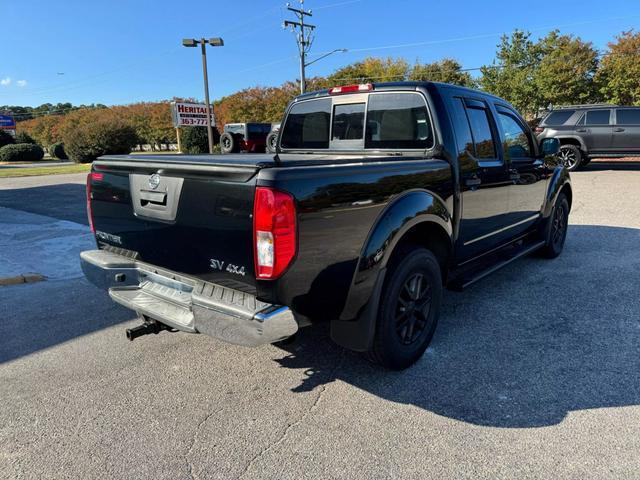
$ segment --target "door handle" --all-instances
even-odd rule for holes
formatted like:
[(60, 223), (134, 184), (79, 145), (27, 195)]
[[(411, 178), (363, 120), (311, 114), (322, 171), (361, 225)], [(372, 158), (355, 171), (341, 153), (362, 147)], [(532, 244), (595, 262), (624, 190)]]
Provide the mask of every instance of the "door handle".
[(624, 128), (618, 127), (616, 128), (614, 128), (614, 132), (624, 132), (625, 130)]
[(576, 132), (584, 133), (587, 132), (587, 129), (579, 128), (581, 129), (576, 129)]
[(465, 180), (465, 184), (470, 187), (476, 187), (480, 185), (481, 183), (481, 179), (477, 177), (473, 177)]

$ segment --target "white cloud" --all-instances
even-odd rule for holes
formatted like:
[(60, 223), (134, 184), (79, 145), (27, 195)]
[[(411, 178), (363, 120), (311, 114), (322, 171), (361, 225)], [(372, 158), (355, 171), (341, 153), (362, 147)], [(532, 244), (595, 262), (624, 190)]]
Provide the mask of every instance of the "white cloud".
[(6, 86), (10, 85), (11, 81), (11, 79), (10, 77), (6, 77), (1, 79), (0, 80), (0, 85), (5, 86)]
[(25, 80), (18, 80), (16, 83), (18, 87), (25, 87), (27, 85), (27, 81)]

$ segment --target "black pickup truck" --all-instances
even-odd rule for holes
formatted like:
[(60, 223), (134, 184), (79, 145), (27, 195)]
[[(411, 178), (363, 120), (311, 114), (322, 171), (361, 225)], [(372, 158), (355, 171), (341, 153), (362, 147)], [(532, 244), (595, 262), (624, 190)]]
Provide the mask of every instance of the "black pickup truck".
[(94, 283), (107, 290), (115, 301), (137, 312), (144, 323), (126, 332), (129, 338), (166, 329), (205, 333), (228, 342), (251, 346), (277, 342), (293, 336), (302, 327), (328, 320), (332, 339), (346, 348), (367, 353), (371, 359), (393, 370), (408, 367), (424, 353), (435, 331), (444, 287), (461, 289), (503, 265), (534, 250), (553, 258), (563, 249), (572, 197), (569, 175), (556, 159), (560, 142), (550, 137), (539, 144), (527, 125), (508, 102), (482, 92), (428, 81), (343, 86), (299, 96), (289, 105), (280, 130), (276, 154), (207, 156), (104, 156), (94, 163), (87, 182), (88, 215), (99, 248), (80, 254), (85, 275)]

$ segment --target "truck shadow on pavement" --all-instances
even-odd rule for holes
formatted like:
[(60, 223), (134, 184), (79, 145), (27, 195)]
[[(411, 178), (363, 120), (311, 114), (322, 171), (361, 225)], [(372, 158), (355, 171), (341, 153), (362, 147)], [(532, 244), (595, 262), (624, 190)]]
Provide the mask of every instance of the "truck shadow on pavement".
[(277, 360), (283, 368), (305, 369), (305, 379), (292, 391), (303, 392), (340, 380), (378, 397), (424, 409), (446, 417), (478, 425), (510, 428), (550, 426), (561, 422), (569, 413), (580, 410), (640, 404), (640, 297), (637, 293), (640, 286), (640, 229), (572, 225), (563, 254), (552, 262), (532, 256), (508, 266), (462, 293), (445, 291), (443, 310), (434, 340), (424, 356), (416, 365), (402, 372), (389, 372), (370, 364), (355, 354), (344, 352), (329, 341), (327, 326), (302, 330), (297, 341), (284, 347), (288, 354)]
[(0, 287), (0, 364), (22, 357), (107, 328), (135, 318), (131, 311), (114, 303), (104, 292), (99, 290), (82, 278), (77, 279)]
[(86, 198), (85, 185), (81, 184), (67, 183), (24, 188), (0, 190), (0, 206), (15, 209), (81, 224), (88, 225), (88, 220), (86, 212)]

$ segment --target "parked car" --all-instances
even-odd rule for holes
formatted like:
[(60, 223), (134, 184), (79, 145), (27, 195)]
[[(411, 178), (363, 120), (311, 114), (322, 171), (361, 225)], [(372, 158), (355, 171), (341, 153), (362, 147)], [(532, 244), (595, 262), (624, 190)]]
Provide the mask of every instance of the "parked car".
[(280, 123), (274, 123), (268, 136), (266, 140), (266, 148), (267, 152), (272, 153), (276, 153), (277, 149), (277, 141), (279, 132), (281, 125)]
[(554, 137), (560, 139), (561, 147), (559, 157), (570, 172), (587, 165), (592, 157), (606, 157), (611, 158), (640, 155), (640, 107), (624, 107), (606, 104), (596, 105), (580, 105), (566, 106), (553, 109), (545, 116), (536, 130), (539, 139)]
[(567, 169), (557, 164), (558, 140), (546, 137), (539, 143), (520, 115), (506, 101), (482, 92), (451, 85), (426, 82), (400, 82), (337, 87), (296, 97), (287, 110), (279, 138), (279, 154), (198, 156), (180, 155), (107, 155), (94, 162), (87, 183), (89, 223), (97, 241), (97, 248), (80, 254), (85, 275), (119, 303), (137, 312), (144, 323), (126, 332), (129, 339), (166, 329), (205, 333), (231, 343), (253, 346), (277, 342), (294, 335), (299, 328), (329, 320), (332, 340), (391, 369), (403, 369), (421, 357), (435, 333), (444, 287), (462, 289), (518, 258), (535, 251), (553, 259), (563, 250), (573, 194)]
[(240, 152), (263, 153), (266, 147), (266, 139), (271, 130), (271, 123), (233, 123), (224, 125), (224, 131), (220, 138), (221, 151), (226, 154)]

